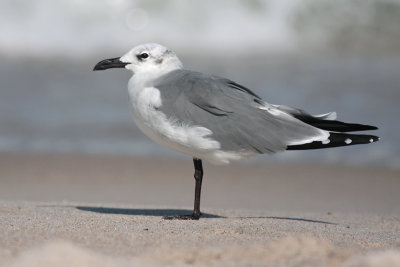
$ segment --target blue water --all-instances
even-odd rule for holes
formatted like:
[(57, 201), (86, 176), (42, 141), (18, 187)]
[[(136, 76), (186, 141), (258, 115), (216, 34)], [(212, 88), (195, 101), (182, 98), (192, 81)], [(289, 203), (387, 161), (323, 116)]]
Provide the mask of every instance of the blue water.
[[(180, 157), (178, 153), (170, 151), (147, 139), (134, 124), (130, 114), (130, 107), (126, 86), (130, 73), (123, 70), (110, 70), (102, 72), (91, 72), (93, 65), (102, 58), (93, 57), (84, 61), (61, 59), (46, 60), (21, 58), (7, 58), (0, 61), (0, 152), (9, 151), (13, 152), (80, 153), (130, 155), (158, 155)], [(383, 57), (310, 55), (270, 55), (243, 57), (226, 57), (204, 56), (200, 57), (187, 54), (180, 57), (187, 68), (227, 77), (252, 89), (270, 103), (289, 105), (305, 109), (314, 114), (337, 110), (339, 118), (345, 121), (377, 125), (380, 129), (375, 133), (383, 138), (380, 142), (369, 145), (313, 151), (286, 152), (275, 156), (261, 156), (259, 160), (281, 162), (315, 162), (335, 164), (366, 165), (382, 166), (392, 168), (400, 168), (400, 141), (398, 137), (399, 130), (400, 98), (400, 59), (387, 56)]]

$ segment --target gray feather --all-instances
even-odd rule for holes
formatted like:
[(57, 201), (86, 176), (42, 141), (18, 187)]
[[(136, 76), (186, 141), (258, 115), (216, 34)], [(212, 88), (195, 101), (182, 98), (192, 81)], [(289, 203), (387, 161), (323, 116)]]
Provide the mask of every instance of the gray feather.
[[(221, 149), (225, 151), (238, 151), (245, 150), (260, 153), (272, 153), (285, 150), (290, 142), (321, 135), (321, 131), (296, 119), (288, 113), (279, 110), (263, 101), (254, 93), (248, 89), (229, 80), (196, 72), (184, 70), (175, 70), (155, 80), (153, 86), (161, 91), (162, 106), (158, 109), (171, 118), (186, 124), (206, 127), (213, 132), (211, 137), (221, 143)], [(259, 107), (280, 113), (280, 115), (275, 115)]]

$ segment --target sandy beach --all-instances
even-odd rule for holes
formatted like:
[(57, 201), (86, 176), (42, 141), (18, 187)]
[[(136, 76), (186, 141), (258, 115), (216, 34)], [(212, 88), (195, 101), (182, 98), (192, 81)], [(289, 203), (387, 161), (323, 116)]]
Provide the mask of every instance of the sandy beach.
[(0, 266), (227, 266), (400, 266), (400, 172), (388, 169), (335, 166), (291, 165), (275, 165), (257, 162), (235, 164), (228, 166), (213, 166), (206, 163), (202, 203), (203, 217), (198, 221), (169, 221), (162, 218), (166, 215), (190, 213), (192, 208), (194, 184), (191, 159), (175, 159), (101, 156), (0, 154)]

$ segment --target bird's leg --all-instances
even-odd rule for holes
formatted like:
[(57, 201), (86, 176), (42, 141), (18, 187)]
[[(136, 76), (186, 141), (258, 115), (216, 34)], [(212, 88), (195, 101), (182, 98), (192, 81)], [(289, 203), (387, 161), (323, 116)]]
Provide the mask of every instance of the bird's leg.
[(194, 210), (192, 215), (183, 215), (169, 216), (165, 216), (164, 219), (171, 220), (177, 219), (180, 220), (197, 220), (199, 219), (201, 214), (200, 209), (200, 204), (201, 190), (203, 174), (202, 160), (201, 159), (193, 158), (194, 168), (195, 170), (194, 174), (195, 182), (195, 193), (194, 206)]
[(201, 190), (203, 174), (203, 170), (202, 163), (201, 159), (193, 158), (194, 166), (195, 170), (194, 177), (196, 181), (195, 190), (194, 210), (193, 215), (193, 219), (194, 219), (198, 220), (201, 214), (200, 211), (200, 204)]

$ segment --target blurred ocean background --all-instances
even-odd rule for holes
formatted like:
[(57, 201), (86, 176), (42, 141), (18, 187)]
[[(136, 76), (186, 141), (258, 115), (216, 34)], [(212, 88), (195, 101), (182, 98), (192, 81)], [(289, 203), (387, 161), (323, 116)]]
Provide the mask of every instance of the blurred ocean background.
[(130, 105), (126, 88), (130, 73), (122, 70), (111, 70), (103, 72), (92, 72), (93, 65), (102, 59), (120, 56), (136, 45), (147, 42), (161, 43), (176, 52), (186, 68), (226, 77), (252, 89), (270, 103), (288, 105), (304, 109), (315, 114), (337, 110), (340, 120), (375, 125), (381, 128), (375, 133), (383, 139), (373, 145), (310, 151), (287, 152), (273, 156), (262, 156), (254, 160), (270, 162), (320, 163), (365, 166), (377, 166), (400, 169), (400, 104), (400, 1), (396, 0), (312, 0), (298, 1), (280, 0), (258, 1), (207, 0), (199, 1), (169, 0), (165, 1), (91, 0), (1, 0), (0, 8), (0, 152), (31, 153), (83, 153), (96, 154), (183, 157), (178, 153), (168, 150), (151, 141), (138, 130), (130, 115)]

